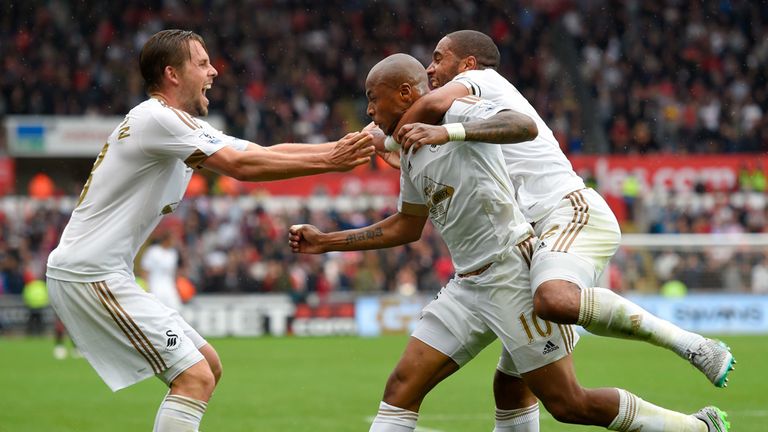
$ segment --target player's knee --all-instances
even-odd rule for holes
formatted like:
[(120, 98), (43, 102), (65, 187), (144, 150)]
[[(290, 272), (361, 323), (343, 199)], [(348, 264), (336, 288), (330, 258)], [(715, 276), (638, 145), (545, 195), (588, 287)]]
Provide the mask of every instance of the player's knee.
[(574, 322), (578, 318), (579, 302), (579, 291), (577, 286), (567, 281), (553, 280), (542, 283), (537, 289), (534, 295), (533, 302), (534, 310), (537, 316), (542, 319), (560, 323), (569, 323)]
[(385, 400), (394, 399), (400, 399), (402, 394), (407, 387), (408, 377), (407, 373), (398, 368), (396, 368), (390, 375), (388, 378), (385, 389)]
[(210, 345), (206, 345), (202, 347), (201, 346), (200, 350), (208, 364), (208, 368), (209, 367), (214, 378), (215, 384), (218, 384), (222, 376), (223, 371), (223, 367), (220, 358), (214, 348)]
[(584, 403), (584, 398), (573, 394), (565, 394), (555, 399), (543, 400), (542, 401), (547, 411), (558, 421), (562, 423), (580, 424), (584, 422), (583, 415), (585, 410)]
[(414, 411), (418, 411), (419, 407), (424, 395), (423, 389), (419, 388), (419, 385), (414, 382), (413, 375), (408, 373), (408, 371), (397, 367), (388, 378), (384, 393), (383, 399), (386, 403)]
[(506, 409), (512, 409), (528, 407), (536, 403), (537, 399), (523, 381), (519, 378), (509, 375), (497, 370), (494, 377), (493, 387), (495, 403), (497, 408)]
[(196, 384), (199, 388), (202, 395), (206, 395), (208, 398), (212, 394), (216, 386), (217, 380), (214, 375), (213, 371), (209, 369), (207, 372), (200, 373), (198, 377), (196, 377)]
[(207, 401), (213, 392), (217, 381), (212, 370), (207, 363), (198, 364), (184, 371), (172, 382), (171, 387), (180, 394), (200, 400)]

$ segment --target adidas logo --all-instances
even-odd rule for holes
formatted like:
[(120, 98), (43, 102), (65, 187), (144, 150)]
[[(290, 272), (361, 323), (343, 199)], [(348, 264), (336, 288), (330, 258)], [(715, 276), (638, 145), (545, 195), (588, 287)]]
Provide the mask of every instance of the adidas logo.
[(544, 348), (543, 353), (545, 355), (550, 353), (559, 349), (559, 346), (556, 345), (550, 341), (547, 341), (547, 342)]

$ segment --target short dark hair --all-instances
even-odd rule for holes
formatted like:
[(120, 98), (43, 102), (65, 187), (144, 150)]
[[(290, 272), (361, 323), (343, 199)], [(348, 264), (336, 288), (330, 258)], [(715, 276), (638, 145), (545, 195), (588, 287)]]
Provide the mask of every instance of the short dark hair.
[(144, 45), (139, 56), (140, 70), (145, 83), (145, 88), (149, 92), (159, 89), (166, 65), (180, 69), (186, 60), (191, 59), (191, 54), (188, 41), (197, 40), (207, 52), (206, 46), (202, 37), (191, 31), (174, 29), (160, 31), (152, 36)]
[(465, 58), (473, 55), (477, 60), (478, 68), (481, 69), (489, 68), (494, 69), (498, 68), (500, 61), (500, 54), (498, 48), (491, 38), (487, 35), (478, 31), (470, 30), (460, 30), (445, 35), (451, 42), (451, 50), (460, 58)]

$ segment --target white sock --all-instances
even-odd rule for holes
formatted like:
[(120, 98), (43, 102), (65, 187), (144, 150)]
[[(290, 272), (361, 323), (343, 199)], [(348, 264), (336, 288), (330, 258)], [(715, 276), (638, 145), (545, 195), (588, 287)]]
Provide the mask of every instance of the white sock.
[(382, 401), (380, 403), (379, 410), (368, 432), (413, 432), (415, 429), (419, 414), (417, 413), (390, 405)]
[(649, 403), (634, 395), (622, 389), (618, 389), (620, 402), (619, 411), (617, 416), (608, 427), (608, 430), (624, 432), (632, 431), (653, 432), (675, 431), (680, 432), (707, 432), (707, 426), (700, 420), (692, 416), (665, 409)]
[(598, 335), (613, 337), (646, 341), (656, 345), (670, 349), (683, 357), (687, 349), (691, 348), (705, 339), (697, 334), (686, 331), (669, 322), (654, 316), (637, 305), (607, 289), (596, 287), (581, 289), (579, 317), (577, 323), (590, 332)]
[(168, 394), (161, 404), (155, 422), (153, 432), (197, 432), (200, 423), (207, 407), (207, 403), (188, 397)]
[(529, 407), (510, 410), (503, 410), (496, 407), (495, 418), (495, 427), (493, 432), (539, 432), (539, 408), (538, 403)]

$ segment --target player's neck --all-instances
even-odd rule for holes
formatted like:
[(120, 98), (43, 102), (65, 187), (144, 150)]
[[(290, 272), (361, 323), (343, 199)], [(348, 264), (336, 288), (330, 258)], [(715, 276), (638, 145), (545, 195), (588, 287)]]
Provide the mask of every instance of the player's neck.
[(158, 100), (164, 105), (175, 108), (181, 109), (172, 97), (165, 93), (157, 91), (150, 93), (150, 97)]

